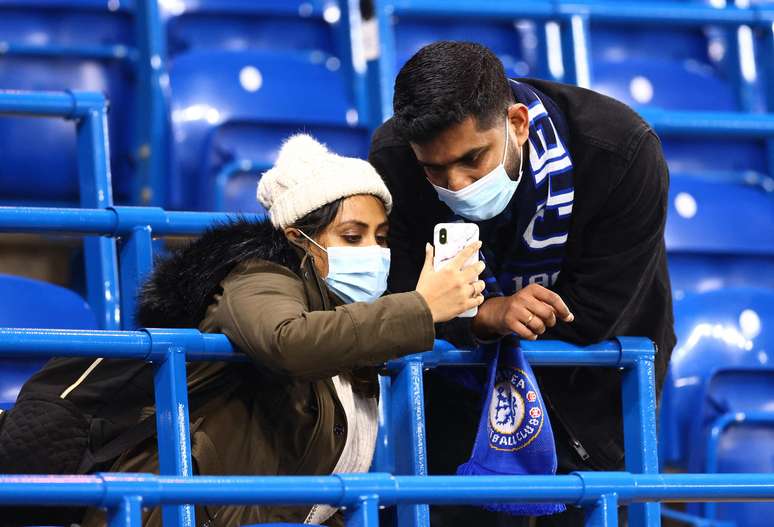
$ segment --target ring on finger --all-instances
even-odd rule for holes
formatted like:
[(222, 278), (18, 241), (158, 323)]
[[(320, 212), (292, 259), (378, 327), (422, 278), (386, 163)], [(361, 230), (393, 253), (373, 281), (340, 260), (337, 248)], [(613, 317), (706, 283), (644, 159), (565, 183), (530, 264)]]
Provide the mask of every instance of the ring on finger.
[(528, 319), (524, 322), (524, 325), (528, 326), (531, 321), (532, 321), (534, 317), (534, 313), (530, 313), (530, 315)]

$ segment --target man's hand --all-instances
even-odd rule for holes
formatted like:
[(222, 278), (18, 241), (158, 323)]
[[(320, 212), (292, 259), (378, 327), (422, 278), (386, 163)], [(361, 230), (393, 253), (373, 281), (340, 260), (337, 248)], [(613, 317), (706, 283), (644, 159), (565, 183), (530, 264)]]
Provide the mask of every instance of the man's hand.
[(479, 308), (478, 313), (473, 320), (473, 331), (478, 338), (484, 339), (502, 336), (511, 333), (515, 333), (524, 339), (535, 340), (549, 328), (555, 326), (557, 318), (570, 323), (575, 319), (559, 295), (538, 284), (531, 284), (511, 296), (488, 298)]

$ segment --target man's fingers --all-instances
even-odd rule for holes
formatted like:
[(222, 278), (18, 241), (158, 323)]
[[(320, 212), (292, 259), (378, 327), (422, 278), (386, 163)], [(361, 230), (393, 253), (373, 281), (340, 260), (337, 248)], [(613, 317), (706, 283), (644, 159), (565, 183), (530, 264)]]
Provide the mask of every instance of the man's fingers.
[(536, 340), (537, 336), (531, 329), (520, 322), (514, 322), (509, 325), (510, 330), (516, 334), (520, 337), (529, 340)]
[(482, 246), (482, 242), (478, 241), (471, 244), (467, 246), (461, 251), (451, 260), (450, 264), (454, 266), (455, 269), (460, 269), (464, 266), (465, 262), (479, 250)]
[(546, 326), (543, 320), (540, 317), (532, 315), (534, 316), (526, 318), (529, 322), (528, 321), (525, 325), (534, 333), (538, 335), (542, 335), (546, 330)]
[(505, 320), (509, 330), (526, 339), (535, 340), (538, 334), (532, 327), (538, 328), (538, 323), (534, 322), (539, 318), (526, 309), (523, 305), (517, 304), (511, 306), (508, 314)]
[(557, 317), (566, 322), (572, 322), (574, 317), (567, 306), (558, 294), (543, 287), (535, 287), (532, 292), (534, 297), (544, 302), (550, 306), (555, 310)]
[(536, 313), (526, 306), (521, 305), (513, 309), (513, 317), (520, 322), (530, 330), (533, 334), (540, 335), (544, 333), (546, 329), (546, 325), (540, 315)]
[(526, 306), (535, 316), (540, 318), (546, 327), (553, 327), (556, 323), (556, 315), (554, 309), (549, 305), (541, 301), (534, 298), (529, 298), (527, 301)]

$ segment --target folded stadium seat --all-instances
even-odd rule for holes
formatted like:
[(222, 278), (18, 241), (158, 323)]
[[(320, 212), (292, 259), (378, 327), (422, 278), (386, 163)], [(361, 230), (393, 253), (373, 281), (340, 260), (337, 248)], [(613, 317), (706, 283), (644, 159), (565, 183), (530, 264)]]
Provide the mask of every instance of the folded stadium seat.
[(466, 20), (458, 18), (431, 17), (394, 17), (396, 73), (421, 47), (440, 40), (471, 41), (480, 43), (490, 48), (502, 60), (508, 76), (544, 76), (548, 73), (540, 68), (540, 55), (538, 51), (538, 39), (544, 38), (538, 35), (539, 25), (529, 21), (508, 20), (494, 21)]
[[(689, 295), (675, 304), (678, 345), (673, 354), (662, 398), (660, 437), (662, 458), (668, 465), (693, 473), (774, 473), (774, 365), (772, 353), (774, 342), (774, 291), (759, 289), (730, 289)], [(741, 527), (767, 527), (774, 510), (774, 504), (745, 503), (741, 504), (689, 504), (686, 511), (696, 517), (733, 522)], [(714, 434), (716, 447), (710, 450), (710, 441)], [(732, 424), (728, 426), (719, 426), (724, 421)]]
[[(95, 315), (84, 299), (70, 290), (46, 282), (15, 276), (0, 274), (0, 327), (30, 328), (77, 329), (97, 329)], [(20, 388), (27, 379), (45, 363), (47, 359), (1, 359), (0, 364), (0, 409), (7, 409), (13, 406)]]
[[(694, 473), (774, 473), (774, 365), (766, 363), (754, 369), (719, 369), (708, 381), (702, 404), (701, 419), (693, 435), (698, 439), (689, 453), (688, 470)], [(768, 527), (774, 514), (774, 503), (736, 503), (732, 504), (693, 504), (688, 507), (688, 511), (700, 516), (719, 520), (734, 521), (736, 525), (748, 527)], [(719, 424), (723, 419), (737, 424), (716, 428), (716, 447), (711, 450), (709, 442), (715, 425)], [(765, 345), (770, 349), (773, 342), (771, 326), (767, 328), (769, 335)], [(774, 319), (770, 311), (767, 320), (770, 326)], [(759, 416), (755, 422), (749, 422), (753, 416)], [(761, 355), (757, 359), (762, 362), (765, 356)]]
[(627, 59), (621, 62), (602, 62), (594, 65), (593, 88), (598, 91), (611, 96), (633, 107), (645, 107), (649, 106), (664, 109), (723, 111), (737, 111), (737, 105), (735, 92), (730, 84), (718, 76), (716, 71), (707, 65), (687, 59), (673, 62), (637, 57)]
[[(765, 408), (771, 411), (774, 400), (771, 390), (758, 393), (754, 401), (750, 398), (748, 407), (733, 403), (748, 397), (741, 392), (732, 399), (726, 387), (725, 396), (717, 395), (715, 401), (726, 400), (721, 404), (716, 404), (706, 416), (697, 410), (703, 407), (710, 382), (719, 371), (742, 370), (749, 372), (750, 379), (756, 379), (755, 386), (762, 386), (761, 375), (769, 375), (774, 367), (774, 289), (751, 288), (734, 288), (686, 294), (684, 298), (675, 301), (675, 327), (678, 343), (672, 355), (662, 397), (659, 429), (662, 461), (669, 466), (690, 471), (703, 461), (706, 438), (696, 437), (703, 433), (706, 423), (726, 407), (733, 411), (738, 407), (740, 411)], [(726, 385), (720, 383), (713, 388), (717, 390)], [(749, 390), (754, 390), (752, 380)]]
[[(596, 24), (592, 22), (590, 34), (592, 88), (614, 97), (638, 109), (648, 108), (670, 110), (735, 112), (745, 110), (732, 73), (738, 66), (731, 56), (734, 49), (726, 32), (717, 28), (693, 28), (667, 27)], [(764, 140), (732, 138), (679, 137), (664, 135), (662, 139), (666, 156), (672, 171), (684, 173), (714, 171), (769, 173), (766, 146)], [(749, 102), (755, 109), (760, 105), (760, 93), (755, 93)]]
[(330, 55), (337, 55), (337, 43), (331, 26), (341, 18), (337, 0), (263, 0), (259, 2), (252, 0), (179, 0), (175, 2), (164, 2), (160, 5), (162, 17), (165, 18), (169, 53), (172, 57), (192, 50), (211, 49), (234, 50), (257, 49), (281, 51), (319, 50)]
[[(358, 122), (358, 116), (349, 97), (346, 77), (315, 55), (310, 53), (282, 54), (263, 52), (197, 51), (178, 56), (170, 62), (172, 122), (176, 168), (171, 187), (173, 206), (179, 208), (212, 209), (217, 192), (236, 197), (236, 202), (226, 203), (225, 210), (260, 210), (255, 200), (256, 173), (272, 165), (283, 138), (295, 132), (308, 132), (327, 144), (332, 150), (345, 155), (367, 157), (370, 132)], [(230, 165), (244, 162), (254, 165), (253, 175), (234, 178), (222, 177), (223, 184), (218, 191), (216, 185), (218, 174)]]
[(774, 289), (774, 193), (765, 191), (760, 185), (753, 186), (743, 182), (705, 181), (692, 177), (674, 175), (671, 179), (666, 230), (665, 234), (674, 296), (678, 299), (692, 291), (706, 291), (731, 287), (752, 286)]
[[(129, 62), (120, 58), (86, 57), (91, 53), (125, 54), (133, 37), (132, 17), (125, 3), (92, 0), (0, 0), (0, 89), (43, 90), (89, 90), (105, 93), (110, 102), (109, 121), (112, 172), (116, 197), (127, 200), (130, 190), (130, 155), (132, 140), (132, 74)], [(3, 162), (0, 167), (0, 203), (58, 204), (78, 202), (78, 185), (74, 125), (61, 119), (33, 119), (2, 116), (0, 120), (0, 135), (3, 139)]]

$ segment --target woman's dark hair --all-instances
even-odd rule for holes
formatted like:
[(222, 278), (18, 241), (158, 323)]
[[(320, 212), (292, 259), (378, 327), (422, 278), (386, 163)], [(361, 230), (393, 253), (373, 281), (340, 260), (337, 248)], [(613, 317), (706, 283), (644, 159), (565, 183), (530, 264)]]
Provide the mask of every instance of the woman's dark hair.
[(301, 230), (308, 236), (313, 238), (320, 234), (326, 227), (332, 223), (339, 211), (341, 205), (345, 198), (341, 198), (317, 209), (311, 212), (302, 218), (296, 221), (291, 227)]
[(433, 139), (450, 126), (461, 122), (470, 116), (475, 117), (479, 130), (486, 130), (496, 125), (503, 113), (514, 100), (502, 63), (495, 54), (483, 45), (469, 42), (439, 41), (422, 48), (405, 64), (397, 75), (393, 100), (395, 129), (407, 141), (421, 144)]

